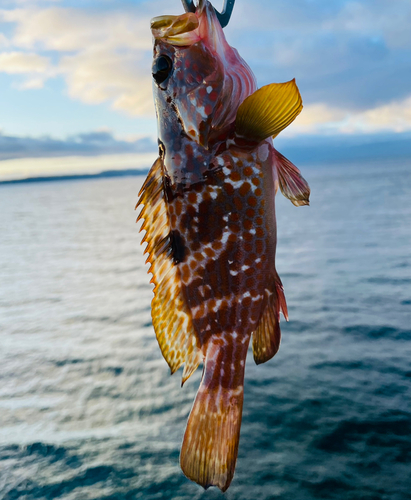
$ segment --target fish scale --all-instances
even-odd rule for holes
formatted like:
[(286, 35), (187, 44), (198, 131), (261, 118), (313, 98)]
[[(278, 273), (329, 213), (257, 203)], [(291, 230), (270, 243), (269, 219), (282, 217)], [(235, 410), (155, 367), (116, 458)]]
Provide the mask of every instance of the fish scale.
[(261, 304), (270, 274), (266, 261), (274, 262), (274, 248), (271, 248), (271, 257), (267, 250), (271, 245), (270, 219), (266, 213), (264, 192), (261, 187), (264, 183), (271, 187), (272, 177), (264, 180), (264, 171), (271, 174), (271, 168), (264, 169), (264, 165), (256, 166), (257, 155), (238, 151), (237, 155), (232, 151), (217, 158), (217, 162), (225, 166), (209, 170), (208, 183), (199, 183), (179, 196), (175, 195), (168, 205), (171, 229), (180, 236), (186, 250), (184, 261), (179, 264), (185, 298), (191, 309), (195, 328), (205, 345), (208, 335), (233, 330), (241, 321), (250, 334), (261, 313)]
[(296, 205), (308, 204), (309, 187), (295, 166), (274, 149), (272, 138), (292, 122), (302, 108), (302, 101), (294, 80), (281, 84), (272, 84), (257, 90), (254, 75), (235, 49), (228, 45), (213, 8), (207, 0), (200, 0), (195, 13), (155, 18), (151, 23), (154, 37), (153, 84), (158, 125), (160, 156), (154, 164), (140, 192), (142, 226), (154, 289), (152, 308), (153, 326), (162, 352), (173, 373), (184, 364), (182, 382), (186, 381), (200, 363), (204, 364), (203, 377), (189, 417), (180, 455), (180, 464), (185, 475), (205, 487), (216, 486), (225, 492), (233, 478), (238, 449), (243, 401), (244, 372), (248, 346), (252, 337), (254, 361), (258, 364), (268, 361), (277, 353), (280, 343), (280, 310), (287, 319), (287, 309), (282, 284), (275, 267), (276, 234), (275, 195), (278, 187)]

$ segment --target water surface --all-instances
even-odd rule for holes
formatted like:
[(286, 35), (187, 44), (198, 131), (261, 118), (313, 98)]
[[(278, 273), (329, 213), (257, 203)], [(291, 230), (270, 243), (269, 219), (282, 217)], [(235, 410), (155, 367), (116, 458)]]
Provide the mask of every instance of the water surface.
[(254, 366), (251, 354), (247, 362), (244, 413), (236, 475), (226, 495), (212, 488), (206, 492), (183, 477), (178, 464), (179, 450), (187, 418), (201, 375), (201, 369), (180, 389), (181, 370), (172, 378), (158, 347), (151, 324), (150, 305), (152, 295), (133, 210), (143, 178), (137, 177), (0, 186), (0, 498), (89, 500), (155, 499), (302, 500), (326, 499), (401, 500), (410, 499), (411, 456), (411, 164), (308, 168), (303, 171), (312, 188), (311, 207), (296, 208), (279, 194), (277, 208), (279, 237), (277, 267), (285, 288), (291, 322), (282, 322), (283, 340), (278, 356), (264, 365)]

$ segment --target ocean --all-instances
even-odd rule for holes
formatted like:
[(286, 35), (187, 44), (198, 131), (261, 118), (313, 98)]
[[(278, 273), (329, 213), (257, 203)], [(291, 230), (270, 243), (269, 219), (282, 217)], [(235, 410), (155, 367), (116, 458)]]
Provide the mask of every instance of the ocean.
[(185, 478), (179, 468), (179, 451), (185, 425), (202, 373), (199, 369), (181, 389), (181, 370), (172, 377), (156, 343), (150, 315), (151, 289), (134, 209), (143, 176), (28, 183), (0, 185), (0, 499), (125, 500), (137, 499), (318, 500), (411, 500), (411, 162), (392, 164), (359, 164), (301, 168), (312, 189), (311, 207), (295, 207), (279, 193), (277, 197), (278, 242), (277, 268), (283, 282), (289, 309), (290, 322), (282, 321), (283, 340), (279, 353), (265, 365), (255, 366), (250, 351), (246, 369), (244, 412), (236, 473), (230, 489), (224, 494), (213, 488), (205, 491)]

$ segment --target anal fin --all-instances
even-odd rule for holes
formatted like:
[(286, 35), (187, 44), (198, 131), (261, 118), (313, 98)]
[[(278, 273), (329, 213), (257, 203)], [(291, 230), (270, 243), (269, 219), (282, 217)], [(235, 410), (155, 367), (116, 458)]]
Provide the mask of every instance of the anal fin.
[(253, 337), (252, 346), (254, 359), (256, 364), (260, 364), (264, 363), (273, 357), (279, 350), (281, 340), (280, 319), (280, 310), (288, 321), (288, 312), (282, 284), (277, 272), (271, 290), (266, 290), (266, 305), (261, 318), (256, 329), (253, 333)]

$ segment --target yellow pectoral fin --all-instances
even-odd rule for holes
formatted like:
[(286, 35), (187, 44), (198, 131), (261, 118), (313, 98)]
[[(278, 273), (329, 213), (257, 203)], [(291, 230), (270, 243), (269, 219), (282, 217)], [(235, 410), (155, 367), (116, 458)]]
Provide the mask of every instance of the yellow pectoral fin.
[(301, 97), (297, 86), (294, 79), (285, 83), (267, 85), (261, 88), (245, 99), (238, 109), (235, 128), (237, 136), (255, 141), (261, 141), (271, 136), (275, 137), (295, 119), (301, 111), (303, 106)]

